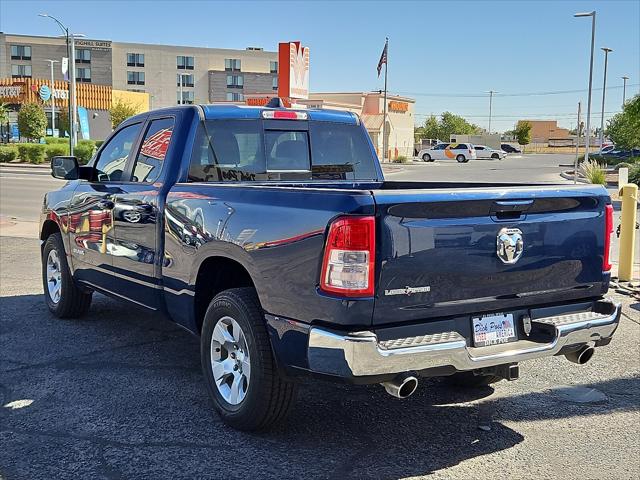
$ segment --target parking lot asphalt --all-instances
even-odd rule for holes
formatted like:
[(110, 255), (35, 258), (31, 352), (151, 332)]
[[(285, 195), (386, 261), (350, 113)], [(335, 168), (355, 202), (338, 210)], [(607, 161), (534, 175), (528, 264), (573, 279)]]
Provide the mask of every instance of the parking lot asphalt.
[(199, 340), (168, 322), (97, 294), (88, 316), (81, 320), (57, 320), (48, 313), (42, 296), (38, 240), (0, 237), (0, 479), (230, 478), (434, 478), (438, 479), (527, 478), (637, 478), (640, 471), (640, 303), (631, 297), (615, 294), (625, 304), (622, 322), (611, 344), (598, 350), (590, 363), (581, 367), (558, 357), (522, 363), (522, 379), (473, 392), (460, 392), (435, 379), (422, 381), (416, 394), (405, 400), (392, 399), (380, 386), (353, 386), (312, 381), (301, 386), (298, 402), (287, 422), (270, 432), (259, 434), (238, 433), (222, 424), (209, 402), (199, 367)]

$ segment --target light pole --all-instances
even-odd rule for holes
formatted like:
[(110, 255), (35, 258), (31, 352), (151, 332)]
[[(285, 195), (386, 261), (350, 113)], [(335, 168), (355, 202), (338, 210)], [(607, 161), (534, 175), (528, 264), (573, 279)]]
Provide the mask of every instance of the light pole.
[(46, 59), (45, 61), (50, 63), (51, 77), (51, 98), (52, 132), (52, 136), (55, 137), (55, 101), (54, 92), (55, 88), (54, 83), (54, 63), (59, 63), (59, 60)]
[(77, 124), (76, 85), (75, 62), (75, 38), (85, 36), (81, 34), (70, 34), (69, 29), (59, 20), (55, 17), (45, 13), (42, 13), (37, 15), (46, 18), (50, 18), (55, 21), (64, 33), (66, 38), (71, 72), (71, 77), (69, 83), (69, 107), (70, 137), (70, 155), (73, 155), (74, 147), (76, 145), (77, 137)]
[(576, 13), (573, 17), (592, 17), (592, 27), (591, 40), (590, 59), (589, 80), (586, 124), (585, 147), (585, 162), (588, 162), (589, 158), (590, 134), (590, 124), (591, 106), (592, 90), (593, 68), (594, 56), (595, 30), (596, 12), (595, 10), (591, 12)]
[(622, 105), (623, 109), (626, 101), (626, 86), (627, 80), (630, 78), (627, 76), (623, 76), (621, 77), (623, 80), (623, 100)]
[(605, 54), (603, 86), (602, 99), (601, 122), (599, 139), (600, 145), (601, 150), (603, 145), (604, 129), (605, 102), (606, 90), (607, 66), (608, 62), (608, 54), (614, 50), (607, 47), (601, 47)]
[(491, 90), (489, 91), (488, 92), (490, 97), (489, 110), (488, 132), (490, 134), (491, 134), (491, 130), (492, 110), (492, 102), (493, 94), (498, 92)]

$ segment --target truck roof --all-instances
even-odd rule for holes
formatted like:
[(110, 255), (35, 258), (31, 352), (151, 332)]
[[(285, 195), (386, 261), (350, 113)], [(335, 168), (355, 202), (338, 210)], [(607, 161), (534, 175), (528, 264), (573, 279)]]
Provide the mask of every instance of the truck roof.
[(358, 118), (354, 113), (345, 111), (322, 109), (290, 109), (235, 105), (200, 105), (204, 112), (205, 118), (209, 120), (220, 119), (261, 119), (263, 111), (275, 111), (280, 110), (305, 112), (310, 120), (334, 122), (349, 124), (356, 124), (359, 122)]

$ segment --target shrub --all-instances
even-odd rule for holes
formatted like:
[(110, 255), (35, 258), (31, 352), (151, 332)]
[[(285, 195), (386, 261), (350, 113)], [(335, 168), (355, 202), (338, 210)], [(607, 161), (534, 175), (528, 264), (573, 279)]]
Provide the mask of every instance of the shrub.
[(95, 147), (95, 141), (88, 139), (80, 139), (82, 140), (78, 140), (77, 144), (80, 145), (90, 145), (93, 147)]
[(91, 159), (94, 153), (95, 149), (94, 143), (89, 141), (91, 143), (86, 143), (86, 141), (83, 141), (78, 143), (78, 144), (74, 149), (74, 155), (78, 160), (79, 163), (84, 165)]
[(640, 163), (633, 165), (629, 170), (629, 176), (628, 178), (630, 183), (633, 183), (640, 186)]
[(17, 157), (17, 151), (15, 148), (7, 147), (0, 147), (0, 162), (9, 162), (14, 161)]
[(614, 170), (618, 170), (621, 168), (630, 168), (632, 165), (628, 163), (624, 162), (619, 162), (621, 163), (616, 164), (614, 168), (616, 169)]
[(30, 144), (28, 146), (27, 155), (30, 163), (37, 164), (44, 163), (45, 159), (45, 152), (46, 146), (41, 144)]
[(47, 118), (43, 109), (39, 104), (33, 103), (24, 103), (21, 107), (18, 113), (17, 123), (21, 136), (31, 139), (39, 139), (45, 136), (47, 124)]
[(407, 157), (403, 155), (400, 155), (393, 159), (393, 163), (407, 163), (408, 161)]
[(96, 140), (95, 143), (96, 149), (99, 149), (104, 142), (104, 140)]
[(584, 163), (581, 167), (582, 174), (586, 177), (589, 182), (593, 184), (599, 184), (603, 185), (606, 183), (605, 170), (605, 166), (599, 163), (595, 160), (589, 159), (589, 161)]
[(23, 162), (28, 162), (29, 158), (29, 144), (18, 144), (17, 146), (18, 158)]
[(45, 137), (45, 142), (47, 145), (58, 144), (62, 144), (69, 143), (69, 139), (68, 138), (58, 137)]
[(47, 146), (45, 150), (46, 157), (49, 161), (52, 157), (59, 156), (65, 156), (69, 154), (69, 149), (68, 145), (60, 144), (52, 144)]

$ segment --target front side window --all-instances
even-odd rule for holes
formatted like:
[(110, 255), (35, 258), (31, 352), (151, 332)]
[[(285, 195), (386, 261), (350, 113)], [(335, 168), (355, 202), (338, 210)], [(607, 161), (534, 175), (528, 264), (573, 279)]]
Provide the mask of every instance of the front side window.
[(439, 144), (434, 147), (433, 146), (433, 150), (443, 150), (449, 145), (447, 144)]
[(103, 148), (94, 166), (94, 179), (99, 182), (116, 181), (120, 181), (126, 165), (129, 154), (141, 128), (141, 124), (136, 124), (125, 127), (117, 132), (108, 142)]
[(128, 71), (127, 74), (127, 83), (130, 85), (144, 85), (145, 83), (145, 74), (144, 72), (132, 71)]
[(91, 61), (91, 51), (88, 49), (76, 49), (75, 52), (76, 62), (81, 63), (90, 63)]
[(188, 56), (177, 56), (177, 67), (178, 69), (182, 69), (193, 70), (194, 68), (194, 57)]
[(86, 83), (91, 82), (91, 68), (81, 67), (80, 68), (76, 68), (76, 81), (80, 82), (84, 82)]
[(30, 78), (32, 75), (32, 69), (31, 65), (12, 65), (12, 77), (15, 78), (25, 77)]
[(151, 121), (141, 145), (140, 150), (136, 158), (133, 170), (132, 181), (152, 183), (158, 179), (171, 139), (174, 126), (174, 118), (165, 118)]
[(11, 45), (11, 60), (31, 60), (31, 47), (23, 45)]

